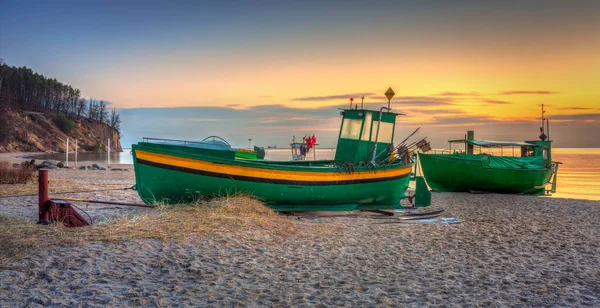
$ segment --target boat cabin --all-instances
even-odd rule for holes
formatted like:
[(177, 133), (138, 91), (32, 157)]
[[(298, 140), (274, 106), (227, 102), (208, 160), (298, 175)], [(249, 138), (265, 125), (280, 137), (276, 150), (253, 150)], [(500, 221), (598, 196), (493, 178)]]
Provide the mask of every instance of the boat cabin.
[(532, 145), (522, 146), (521, 150), (523, 154), (524, 148), (527, 149), (527, 154), (531, 155), (525, 155), (521, 154), (521, 156), (542, 156), (545, 165), (548, 165), (552, 163), (551, 146), (551, 141), (546, 141), (537, 140), (533, 141), (526, 141), (524, 142)]
[[(541, 160), (544, 166), (548, 165), (552, 163), (551, 150), (551, 141), (540, 141), (542, 140), (520, 142), (514, 141), (497, 141), (479, 140), (458, 139), (454, 140), (449, 140), (450, 148), (450, 153), (457, 154), (475, 154), (472, 147), (477, 146), (479, 147), (479, 154), (489, 154), (487, 155), (501, 154), (498, 156), (527, 157), (541, 157)], [(452, 145), (457, 143), (464, 143), (465, 145), (464, 152), (460, 151), (452, 151)], [(515, 149), (520, 149), (521, 152), (515, 152)], [(487, 149), (487, 151), (483, 153), (483, 149)], [(508, 155), (505, 155), (505, 151)], [(521, 155), (515, 155), (518, 153)]]
[[(339, 113), (343, 116), (337, 144), (335, 160), (357, 164), (361, 162), (368, 162), (377, 159), (382, 159), (387, 149), (393, 142), (396, 116), (396, 113), (361, 109), (344, 109)], [(376, 147), (375, 157), (373, 157), (373, 151)]]

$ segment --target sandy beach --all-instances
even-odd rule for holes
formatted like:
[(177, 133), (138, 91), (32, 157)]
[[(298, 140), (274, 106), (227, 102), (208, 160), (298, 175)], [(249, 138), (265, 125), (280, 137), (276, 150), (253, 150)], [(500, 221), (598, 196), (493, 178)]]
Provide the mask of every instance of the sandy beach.
[[(92, 241), (77, 245), (55, 246), (33, 249), (0, 268), (0, 307), (48, 306), (83, 306), (88, 307), (125, 306), (169, 307), (192, 306), (278, 306), (420, 307), (425, 305), (450, 306), (600, 306), (600, 201), (492, 194), (433, 193), (431, 209), (445, 209), (443, 217), (453, 217), (463, 222), (458, 225), (386, 223), (368, 216), (305, 218), (291, 217), (285, 218), (304, 231), (296, 236), (279, 235), (263, 229), (224, 229), (220, 232), (197, 236), (185, 241), (142, 239), (112, 242)], [(110, 189), (114, 190), (71, 194), (67, 197), (142, 203), (133, 190), (117, 190), (134, 185), (133, 166), (117, 166), (128, 171), (102, 171), (63, 169), (50, 171), (50, 192)], [(37, 197), (0, 198), (0, 214), (15, 220), (37, 220)], [(134, 208), (73, 203), (89, 214), (96, 223), (148, 213), (156, 209)], [(30, 183), (23, 185), (0, 185), (0, 195), (30, 193), (38, 184)], [(22, 162), (15, 154), (1, 154), (0, 160)]]

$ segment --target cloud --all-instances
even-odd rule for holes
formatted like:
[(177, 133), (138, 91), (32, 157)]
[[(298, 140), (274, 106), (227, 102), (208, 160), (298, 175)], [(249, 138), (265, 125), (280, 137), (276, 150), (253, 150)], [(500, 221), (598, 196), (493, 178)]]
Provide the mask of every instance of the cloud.
[(298, 135), (321, 132), (319, 137), (323, 145), (334, 146), (341, 121), (337, 107), (301, 108), (294, 108), (281, 105), (252, 106), (242, 109), (231, 107), (207, 107), (203, 106), (193, 107), (167, 108), (141, 108), (125, 109), (121, 110), (122, 128), (124, 135), (121, 141), (125, 148), (145, 137), (168, 138), (195, 141), (211, 135), (218, 135), (229, 141), (232, 145), (242, 147), (247, 145), (247, 139), (252, 138), (256, 144), (273, 144), (282, 145), (289, 144), (292, 135)]
[(450, 105), (454, 105), (455, 99), (451, 98), (445, 98), (430, 96), (401, 96), (392, 100), (399, 103), (403, 104), (407, 104), (413, 106), (437, 106)]
[(467, 97), (480, 96), (480, 94), (476, 92), (455, 92), (449, 91), (447, 92), (442, 92), (434, 95), (440, 96), (453, 97)]
[(303, 97), (299, 97), (290, 99), (290, 101), (321, 101), (336, 100), (343, 99), (348, 100), (352, 97), (356, 99), (354, 100), (360, 99), (361, 96), (369, 97), (377, 94), (373, 93), (352, 93), (350, 94), (343, 94), (333, 95), (321, 96)]
[[(336, 118), (331, 118), (332, 114), (328, 114), (329, 118), (321, 118), (323, 117), (315, 118), (273, 118), (269, 117), (265, 118), (258, 118), (252, 125), (263, 127), (289, 127), (300, 126), (309, 127), (312, 129), (316, 129), (320, 127), (326, 126), (325, 123), (335, 122)], [(335, 127), (338, 128), (337, 124)]]
[(587, 114), (579, 114), (561, 115), (557, 115), (547, 116), (549, 117), (551, 123), (553, 119), (554, 120), (577, 121), (599, 122), (600, 122), (600, 113), (591, 113)]
[(459, 109), (420, 109), (416, 111), (416, 112), (424, 114), (433, 115), (438, 115), (443, 114), (448, 115), (465, 114), (467, 113), (463, 110)]
[[(460, 104), (464, 104), (468, 105), (472, 103), (469, 101), (478, 102), (483, 102), (483, 104), (479, 104), (479, 106), (504, 105), (512, 104), (511, 102), (500, 100), (488, 98), (485, 96), (489, 96), (474, 91), (468, 92), (463, 92), (447, 91), (436, 94), (438, 96), (440, 96), (453, 99), (454, 100), (449, 102), (456, 102)], [(548, 91), (503, 91), (502, 94), (533, 94), (533, 92), (538, 92), (538, 94), (543, 94), (540, 92), (550, 92)]]
[[(554, 109), (561, 110), (600, 110), (600, 108), (596, 108), (582, 107), (558, 107)], [(544, 105), (547, 106), (549, 105)]]
[(521, 95), (526, 94), (543, 95), (556, 94), (557, 92), (545, 90), (512, 90), (508, 91), (503, 91), (499, 92), (499, 95)]
[[(206, 136), (217, 135), (226, 139), (235, 147), (245, 147), (249, 137), (258, 145), (276, 145), (287, 148), (292, 136), (297, 136), (316, 133), (322, 147), (335, 147), (341, 120), (337, 106), (321, 106), (317, 108), (295, 108), (282, 105), (261, 105), (241, 109), (229, 107), (138, 108), (121, 110), (122, 128), (124, 134), (121, 141), (125, 149), (145, 137), (167, 138), (189, 140), (201, 140)], [(407, 117), (399, 117), (396, 130), (398, 138), (408, 135), (415, 127), (421, 127), (419, 136), (427, 136), (438, 146), (443, 146), (448, 139), (461, 138), (466, 130), (476, 130), (476, 138), (496, 140), (515, 140), (536, 139), (539, 134), (539, 121), (536, 117), (511, 118), (499, 118), (489, 115), (471, 115), (452, 104), (452, 97), (438, 98), (443, 100), (434, 100), (430, 97), (400, 97), (401, 101), (393, 101), (395, 111), (409, 110)], [(593, 132), (600, 130), (600, 112), (584, 114), (549, 115), (553, 140), (561, 147), (586, 146), (600, 146), (600, 141), (593, 137)], [(368, 103), (365, 107), (378, 110), (380, 106), (388, 106), (386, 102)], [(340, 106), (347, 107), (346, 103)]]
[(218, 118), (190, 118), (186, 119), (186, 120), (194, 122), (217, 122), (226, 121), (226, 119)]
[(505, 101), (490, 99), (484, 99), (485, 104), (483, 105), (504, 105), (511, 104), (513, 103)]
[[(586, 121), (589, 123), (593, 123), (597, 122), (600, 123), (600, 113), (589, 113), (585, 114), (575, 114), (553, 115), (549, 115), (545, 116), (550, 120), (551, 123), (566, 122)], [(506, 124), (520, 124), (536, 122), (540, 121), (539, 117), (524, 117), (522, 118), (494, 118), (493, 121)]]
[[(330, 111), (337, 114), (336, 109), (338, 106), (320, 106), (313, 108), (298, 108), (290, 107), (285, 105), (277, 104), (272, 105), (261, 105), (248, 107), (245, 111), (252, 113), (257, 113), (271, 116), (275, 115), (280, 116), (285, 116), (285, 118), (299, 117), (303, 116), (316, 117), (322, 116)], [(339, 105), (341, 107), (347, 107), (347, 104)]]
[(448, 124), (461, 124), (476, 123), (489, 122), (493, 122), (498, 121), (493, 117), (485, 115), (475, 115), (471, 116), (471, 115), (465, 116), (467, 115), (452, 115), (450, 116), (434, 116), (436, 122), (434, 123), (447, 125)]

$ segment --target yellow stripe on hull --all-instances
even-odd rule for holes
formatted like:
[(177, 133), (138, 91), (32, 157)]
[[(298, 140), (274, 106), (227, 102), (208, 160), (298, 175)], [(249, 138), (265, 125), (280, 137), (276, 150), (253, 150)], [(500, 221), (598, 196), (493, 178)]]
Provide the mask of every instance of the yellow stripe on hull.
[(374, 179), (403, 176), (410, 173), (412, 167), (397, 168), (388, 170), (378, 170), (375, 172), (372, 170), (353, 173), (325, 172), (312, 172), (302, 171), (280, 170), (242, 166), (210, 162), (206, 161), (144, 151), (136, 149), (135, 154), (137, 159), (145, 160), (150, 162), (190, 169), (211, 172), (217, 172), (222, 174), (262, 178), (280, 180), (303, 181), (318, 181), (327, 182)]

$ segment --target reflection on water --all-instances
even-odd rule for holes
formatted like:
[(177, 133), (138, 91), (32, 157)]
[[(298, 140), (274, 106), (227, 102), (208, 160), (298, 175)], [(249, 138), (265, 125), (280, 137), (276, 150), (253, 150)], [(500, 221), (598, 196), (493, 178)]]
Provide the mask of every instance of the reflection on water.
[[(600, 200), (600, 149), (596, 148), (555, 148), (553, 151), (553, 161), (563, 162), (559, 167), (557, 186), (557, 192), (552, 197)], [(107, 154), (78, 153), (78, 165), (90, 164), (95, 163), (103, 165), (107, 165)], [(291, 149), (265, 149), (266, 153), (265, 159), (274, 160), (291, 160)], [(129, 149), (125, 149), (122, 153), (111, 153), (111, 164), (132, 164), (133, 162)], [(317, 159), (333, 159), (335, 155), (335, 149), (317, 149), (316, 156)], [(51, 155), (36, 156), (35, 159), (51, 159), (65, 161), (65, 154), (49, 154)], [(75, 154), (70, 152), (69, 159), (69, 165), (75, 166)], [(313, 153), (312, 151), (307, 154), (307, 159), (313, 159)]]

